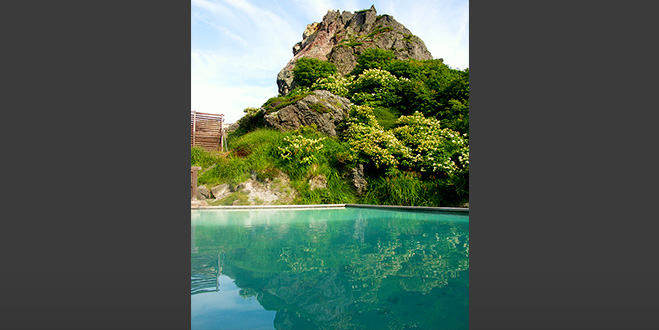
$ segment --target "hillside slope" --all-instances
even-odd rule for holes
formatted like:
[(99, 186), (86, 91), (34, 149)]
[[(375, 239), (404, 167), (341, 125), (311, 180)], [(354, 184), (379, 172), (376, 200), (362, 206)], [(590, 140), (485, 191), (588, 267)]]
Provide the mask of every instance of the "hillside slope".
[(465, 206), (469, 200), (469, 69), (459, 70), (450, 68), (440, 59), (433, 59), (423, 43), (389, 15), (377, 15), (374, 7), (354, 13), (329, 11), (321, 23), (310, 24), (303, 34), (303, 41), (294, 47), (294, 57), (282, 71), (286, 79), (278, 81), (281, 94), (266, 101), (259, 107), (247, 108), (243, 117), (233, 125), (228, 141), (231, 152), (227, 156), (196, 149), (192, 150), (192, 164), (203, 167), (199, 177), (201, 198), (209, 198), (212, 205), (361, 203), (368, 204), (433, 206)]

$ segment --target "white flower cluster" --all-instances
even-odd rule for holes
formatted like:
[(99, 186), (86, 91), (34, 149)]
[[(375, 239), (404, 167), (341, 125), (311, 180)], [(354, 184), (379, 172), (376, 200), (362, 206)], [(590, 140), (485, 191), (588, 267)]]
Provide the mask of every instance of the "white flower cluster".
[(323, 148), (323, 144), (321, 143), (326, 137), (315, 139), (306, 138), (301, 135), (286, 136), (284, 140), (286, 144), (284, 147), (278, 147), (281, 157), (290, 161), (295, 161), (301, 164), (308, 165), (318, 160), (314, 154)]
[(359, 123), (367, 125), (376, 127), (382, 129), (377, 120), (374, 114), (374, 110), (371, 106), (365, 105), (355, 106), (357, 105), (352, 105), (350, 109), (348, 118), (347, 120), (348, 124)]
[(252, 117), (256, 115), (257, 113), (261, 111), (261, 108), (248, 107), (243, 110), (245, 113), (247, 117)]
[(424, 172), (451, 175), (465, 172), (469, 170), (469, 145), (466, 136), (450, 129), (441, 127), (439, 120), (432, 118), (425, 118), (421, 113), (417, 112), (410, 116), (401, 116), (397, 122), (398, 126), (392, 130), (386, 131), (378, 124), (371, 106), (352, 106), (348, 120), (348, 127), (343, 134), (358, 158), (365, 162), (372, 162), (377, 168), (384, 167), (388, 169), (396, 168), (400, 165)]
[(391, 132), (385, 130), (378, 124), (373, 112), (373, 107), (363, 105), (351, 107), (350, 115), (348, 121), (348, 128), (344, 133), (344, 135), (358, 157), (365, 161), (371, 161), (378, 168), (382, 167), (393, 168), (397, 167), (399, 163), (398, 159), (408, 157), (409, 151)]
[(397, 87), (401, 81), (408, 80), (407, 78), (398, 78), (389, 72), (378, 68), (372, 68), (364, 71), (354, 82), (350, 87), (351, 96), (350, 97), (353, 102), (360, 104), (377, 102), (382, 101), (393, 96)]
[(405, 77), (399, 78), (387, 71), (377, 68), (374, 68), (366, 70), (355, 79), (353, 76), (342, 77), (339, 73), (326, 78), (320, 78), (312, 85), (311, 89), (314, 90), (320, 89), (327, 90), (336, 95), (350, 98), (354, 103), (361, 104), (376, 102), (381, 101), (392, 96), (395, 92), (395, 90), (399, 83), (403, 81), (410, 81)]
[(392, 74), (388, 71), (377, 68), (373, 68), (365, 70), (362, 74), (361, 73), (355, 82), (355, 85), (362, 85), (371, 86), (376, 85), (384, 87), (391, 87), (399, 82), (398, 78)]
[(364, 137), (360, 139), (352, 139), (348, 141), (351, 146), (359, 155), (368, 159), (373, 162), (376, 168), (385, 167), (397, 167), (399, 164), (398, 158), (404, 158), (407, 154), (408, 149), (390, 132), (370, 126), (359, 124), (354, 126), (362, 126), (360, 129)]
[(347, 97), (349, 93), (353, 80), (353, 76), (343, 77), (338, 73), (326, 78), (320, 78), (312, 85), (311, 90), (326, 90), (338, 96)]
[(443, 173), (450, 175), (469, 170), (469, 146), (466, 134), (462, 135), (460, 133), (447, 128), (441, 128), (440, 123), (437, 119), (431, 118), (426, 118), (418, 112), (410, 116), (402, 116), (397, 122), (400, 126), (393, 130), (394, 135), (410, 150), (410, 157), (404, 160), (402, 164), (418, 169), (423, 172)]

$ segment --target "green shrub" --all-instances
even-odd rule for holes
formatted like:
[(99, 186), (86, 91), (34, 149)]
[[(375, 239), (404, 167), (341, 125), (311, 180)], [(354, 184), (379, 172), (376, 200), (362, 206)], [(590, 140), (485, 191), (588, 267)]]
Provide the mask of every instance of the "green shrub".
[(337, 73), (336, 67), (333, 63), (312, 58), (302, 57), (296, 61), (294, 70), (293, 68), (294, 81), (297, 85), (302, 86), (311, 87), (316, 80), (320, 78), (325, 78)]
[(264, 118), (265, 114), (263, 108), (255, 108), (249, 107), (244, 109), (245, 115), (239, 119), (236, 123), (238, 127), (236, 131), (229, 133), (228, 142), (234, 137), (240, 136), (257, 129), (265, 126)]
[(319, 79), (312, 85), (311, 90), (326, 90), (336, 95), (345, 97), (349, 97), (349, 91), (351, 87), (353, 80), (353, 76), (342, 77), (340, 74), (335, 74), (328, 77)]
[(381, 169), (384, 171), (395, 171), (400, 163), (400, 159), (405, 159), (409, 157), (407, 148), (399, 141), (393, 133), (384, 130), (378, 123), (373, 113), (373, 108), (369, 106), (352, 106), (347, 121), (348, 128), (342, 133), (342, 137), (348, 142), (352, 149), (355, 159), (360, 163), (373, 166), (376, 169)]
[(304, 137), (303, 135), (293, 135), (284, 137), (282, 145), (277, 147), (280, 153), (281, 158), (289, 162), (296, 167), (304, 167), (313, 163), (317, 162), (317, 155), (323, 147), (323, 143), (320, 143), (324, 138), (313, 139)]
[(357, 64), (354, 69), (349, 73), (352, 75), (357, 75), (361, 74), (365, 70), (375, 68), (379, 68), (381, 69), (386, 67), (388, 63), (395, 59), (393, 51), (376, 48), (368, 48), (363, 51), (357, 58)]
[(469, 146), (467, 136), (450, 129), (442, 127), (437, 119), (424, 117), (421, 113), (416, 112), (410, 116), (401, 116), (397, 122), (398, 127), (392, 130), (394, 136), (410, 151), (406, 158), (401, 160), (402, 164), (420, 172), (438, 174), (448, 176), (469, 171)]
[(390, 129), (395, 126), (397, 121), (400, 116), (400, 114), (395, 108), (391, 108), (379, 106), (373, 109), (374, 115), (378, 123), (382, 128), (386, 130)]

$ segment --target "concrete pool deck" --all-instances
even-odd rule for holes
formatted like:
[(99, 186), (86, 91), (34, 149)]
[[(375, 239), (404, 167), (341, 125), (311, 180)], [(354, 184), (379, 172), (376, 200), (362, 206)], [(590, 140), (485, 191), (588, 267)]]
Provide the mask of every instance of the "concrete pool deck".
[(378, 205), (356, 204), (325, 204), (303, 205), (255, 205), (233, 206), (210, 206), (206, 203), (202, 201), (192, 201), (191, 208), (196, 209), (207, 209), (230, 210), (244, 210), (275, 209), (325, 209), (348, 208), (364, 208), (381, 209), (396, 210), (419, 211), (431, 211), (452, 212), (469, 213), (469, 208), (447, 207), (433, 207), (411, 206), (396, 206)]

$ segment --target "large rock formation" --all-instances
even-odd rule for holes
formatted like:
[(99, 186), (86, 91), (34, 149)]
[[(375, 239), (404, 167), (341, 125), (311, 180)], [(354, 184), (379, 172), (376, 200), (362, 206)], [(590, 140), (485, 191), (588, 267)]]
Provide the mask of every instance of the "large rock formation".
[(303, 40), (293, 46), (293, 57), (277, 76), (277, 82), (280, 95), (286, 95), (294, 88), (293, 75), (292, 71), (297, 60), (302, 57), (306, 57), (329, 61), (335, 64), (339, 72), (343, 75), (347, 74), (356, 66), (356, 57), (368, 48), (379, 48), (392, 51), (397, 59), (414, 59), (425, 60), (432, 59), (432, 56), (421, 39), (415, 36), (406, 28), (389, 15), (378, 15), (373, 5), (370, 9), (353, 13), (346, 11), (328, 11), (321, 22), (309, 24), (303, 33)]
[(314, 124), (317, 126), (317, 130), (331, 136), (337, 136), (336, 125), (339, 123), (347, 116), (351, 103), (347, 98), (341, 97), (324, 90), (316, 90), (309, 95), (292, 104), (286, 106), (275, 112), (265, 115), (264, 119), (267, 124), (280, 130), (285, 131), (297, 129), (303, 126), (308, 126)]

